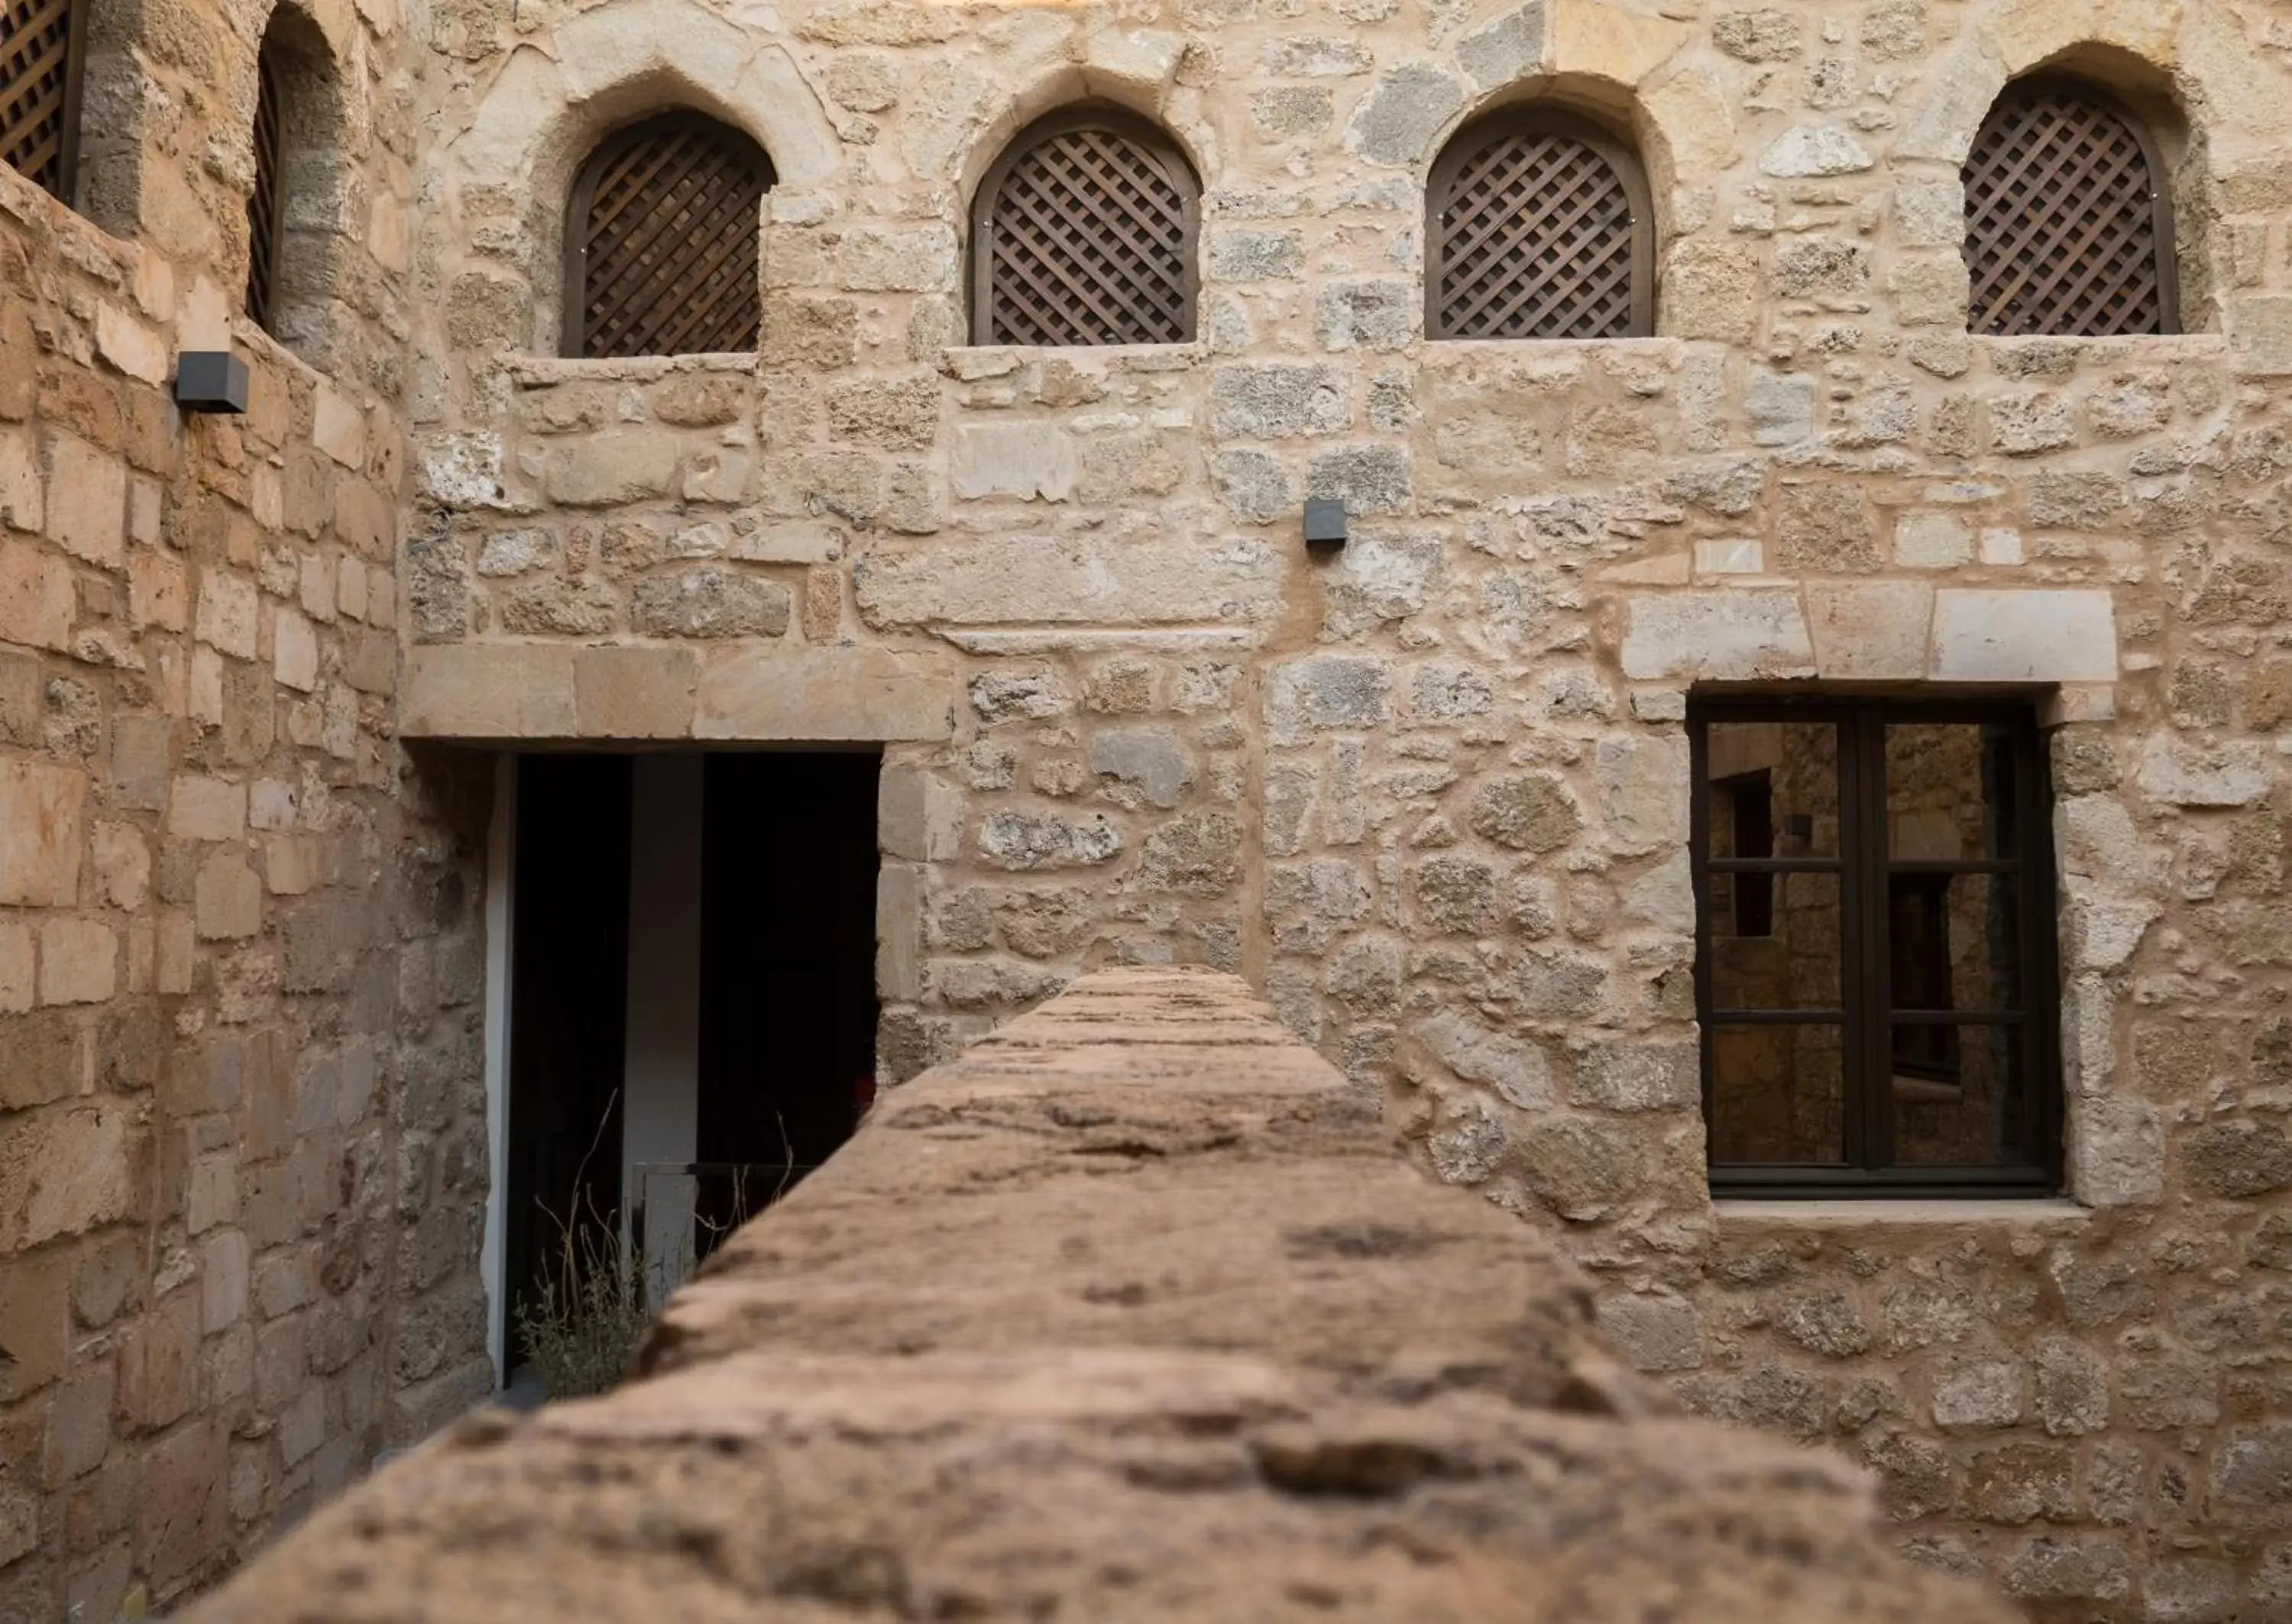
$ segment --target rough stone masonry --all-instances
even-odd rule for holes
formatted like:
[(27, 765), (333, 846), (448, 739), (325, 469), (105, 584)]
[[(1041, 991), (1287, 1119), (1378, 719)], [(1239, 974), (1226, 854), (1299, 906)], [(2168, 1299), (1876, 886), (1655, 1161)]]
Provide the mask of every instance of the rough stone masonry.
[(2006, 1620), (2005, 1603), (1887, 1553), (1867, 1480), (1820, 1453), (1675, 1415), (1658, 1388), (1602, 1355), (1580, 1277), (1545, 1239), (1401, 1162), (1374, 1101), (1292, 1037), (1237, 977), (1178, 968), (1099, 972), (888, 1098), (846, 1150), (731, 1242), (656, 1329), (634, 1385), (521, 1421), (489, 1410), (345, 1497), (189, 1615), (209, 1624), (290, 1619), (473, 1620), (563, 1610), (597, 1620), (899, 1617), (1424, 1620)]
[[(0, 171), (0, 1613), (93, 1618), (198, 1589), (392, 1443), (420, 1437), (485, 1393), (482, 859), (489, 745), (861, 744), (883, 748), (880, 1071), (906, 1080), (1098, 965), (1191, 961), (1239, 970), (1398, 1125), (1424, 1164), (1550, 1235), (1586, 1269), (1610, 1344), (1697, 1411), (1820, 1442), (1876, 1470), (1897, 1543), (1922, 1564), (1991, 1578), (2043, 1617), (2205, 1620), (2292, 1611), (2292, 934), (2287, 934), (2292, 438), (2292, 21), (2271, 0), (964, 0), (311, 1), (342, 141), (294, 155), (312, 189), (291, 225), (318, 269), (286, 346), (238, 318), (261, 0), (94, 0), (88, 97), (103, 118), (78, 215)], [(2061, 1202), (1989, 1207), (1715, 1207), (1697, 1093), (1684, 697), (1698, 683), (2003, 687), (2044, 703), (2054, 789), (2068, 1172)], [(1171, 347), (1030, 351), (966, 343), (964, 239), (972, 190), (1013, 132), (1079, 97), (1114, 100), (1169, 129), (1204, 182), (1199, 336)], [(2049, 65), (2114, 86), (2148, 118), (2173, 190), (2183, 333), (2134, 340), (1969, 338), (1959, 164), (1997, 92)], [(1424, 181), (1445, 139), (1481, 110), (1541, 95), (1595, 113), (1634, 141), (1654, 196), (1655, 336), (1592, 343), (1426, 342), (1421, 317)], [(599, 136), (674, 104), (747, 130), (772, 157), (759, 353), (614, 362), (554, 359), (566, 187)], [(183, 421), (166, 404), (172, 356), (230, 343), (256, 371), (246, 419)], [(1307, 495), (1344, 497), (1354, 539), (1320, 560), (1296, 541)]]

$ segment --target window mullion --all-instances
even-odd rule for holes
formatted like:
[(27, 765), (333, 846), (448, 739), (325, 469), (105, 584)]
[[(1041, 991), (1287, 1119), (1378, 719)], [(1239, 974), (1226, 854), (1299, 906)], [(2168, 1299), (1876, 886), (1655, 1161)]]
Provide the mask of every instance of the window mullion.
[(1855, 879), (1859, 920), (1849, 937), (1853, 994), (1849, 1002), (1850, 1045), (1854, 1073), (1850, 1085), (1858, 1102), (1860, 1133), (1855, 1163), (1874, 1170), (1891, 1164), (1893, 1135), (1887, 948), (1889, 926), (1884, 720), (1882, 712), (1860, 707), (1848, 718), (1849, 747), (1844, 753), (1854, 764), (1850, 820), (1856, 850), (1848, 865)]

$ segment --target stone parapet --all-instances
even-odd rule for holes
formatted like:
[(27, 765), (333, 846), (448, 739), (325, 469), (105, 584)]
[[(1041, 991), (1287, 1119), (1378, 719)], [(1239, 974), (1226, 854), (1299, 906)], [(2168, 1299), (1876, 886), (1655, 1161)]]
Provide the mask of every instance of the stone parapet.
[(519, 1419), (489, 1410), (344, 1499), (190, 1615), (195, 1624), (307, 1617), (475, 1620), (571, 1606), (585, 1618), (900, 1616), (946, 1618), (1639, 1618), (2004, 1620), (2004, 1605), (1883, 1551), (1868, 1484), (1840, 1461), (1685, 1419), (1600, 1355), (1581, 1277), (1543, 1240), (1489, 1206), (1423, 1178), (1400, 1157), (1375, 1103), (1285, 1031), (1238, 977), (1197, 969), (1101, 972), (889, 1097), (844, 1153), (736, 1238), (672, 1306), (639, 1360), (644, 1378), (609, 1396)]

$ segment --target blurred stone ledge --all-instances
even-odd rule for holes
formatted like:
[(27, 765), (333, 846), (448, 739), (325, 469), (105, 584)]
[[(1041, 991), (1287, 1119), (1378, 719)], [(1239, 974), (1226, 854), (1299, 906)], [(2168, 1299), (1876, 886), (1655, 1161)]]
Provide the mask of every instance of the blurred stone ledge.
[(2004, 1605), (1888, 1551), (1864, 1475), (1833, 1456), (1685, 1419), (1597, 1348), (1584, 1278), (1516, 1218), (1421, 1176), (1398, 1155), (1376, 1102), (1287, 1033), (1241, 979), (1208, 970), (1138, 969), (1099, 972), (884, 1099), (844, 1152), (726, 1246), (672, 1306), (619, 1392), (521, 1418), (487, 1409), (323, 1510), (189, 1615), (194, 1620), (2006, 1620)]

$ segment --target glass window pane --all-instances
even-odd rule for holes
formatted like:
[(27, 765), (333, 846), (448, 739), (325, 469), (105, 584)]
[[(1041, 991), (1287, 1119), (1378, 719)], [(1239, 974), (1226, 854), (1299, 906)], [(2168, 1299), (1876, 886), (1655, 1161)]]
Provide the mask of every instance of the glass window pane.
[(1890, 856), (1899, 861), (1946, 861), (2011, 857), (2016, 855), (2017, 816), (2013, 751), (2015, 731), (2004, 726), (1968, 724), (1889, 725), (1885, 729), (1887, 818)]
[(1838, 852), (1837, 729), (1829, 722), (1712, 722), (1707, 729), (1707, 825), (1711, 856), (1834, 857)]
[(2021, 1165), (2025, 1099), (2022, 1036), (2018, 1027), (1969, 1025), (1950, 1026), (1895, 1026), (1893, 1030), (1891, 1092), (1895, 1163), (1910, 1167)]
[(1712, 1159), (1722, 1162), (1840, 1164), (1844, 1159), (1843, 1045), (1840, 1027), (1828, 1024), (1712, 1026), (1706, 1036), (1714, 1059), (1710, 1130)]
[(1712, 1008), (1722, 1009), (1839, 1009), (1843, 996), (1839, 876), (1829, 873), (1713, 875), (1709, 940)]
[(2019, 1011), (2021, 1006), (2019, 880), (2014, 874), (1893, 873), (1889, 876), (1888, 939), (1891, 1006), (1896, 1010)]

